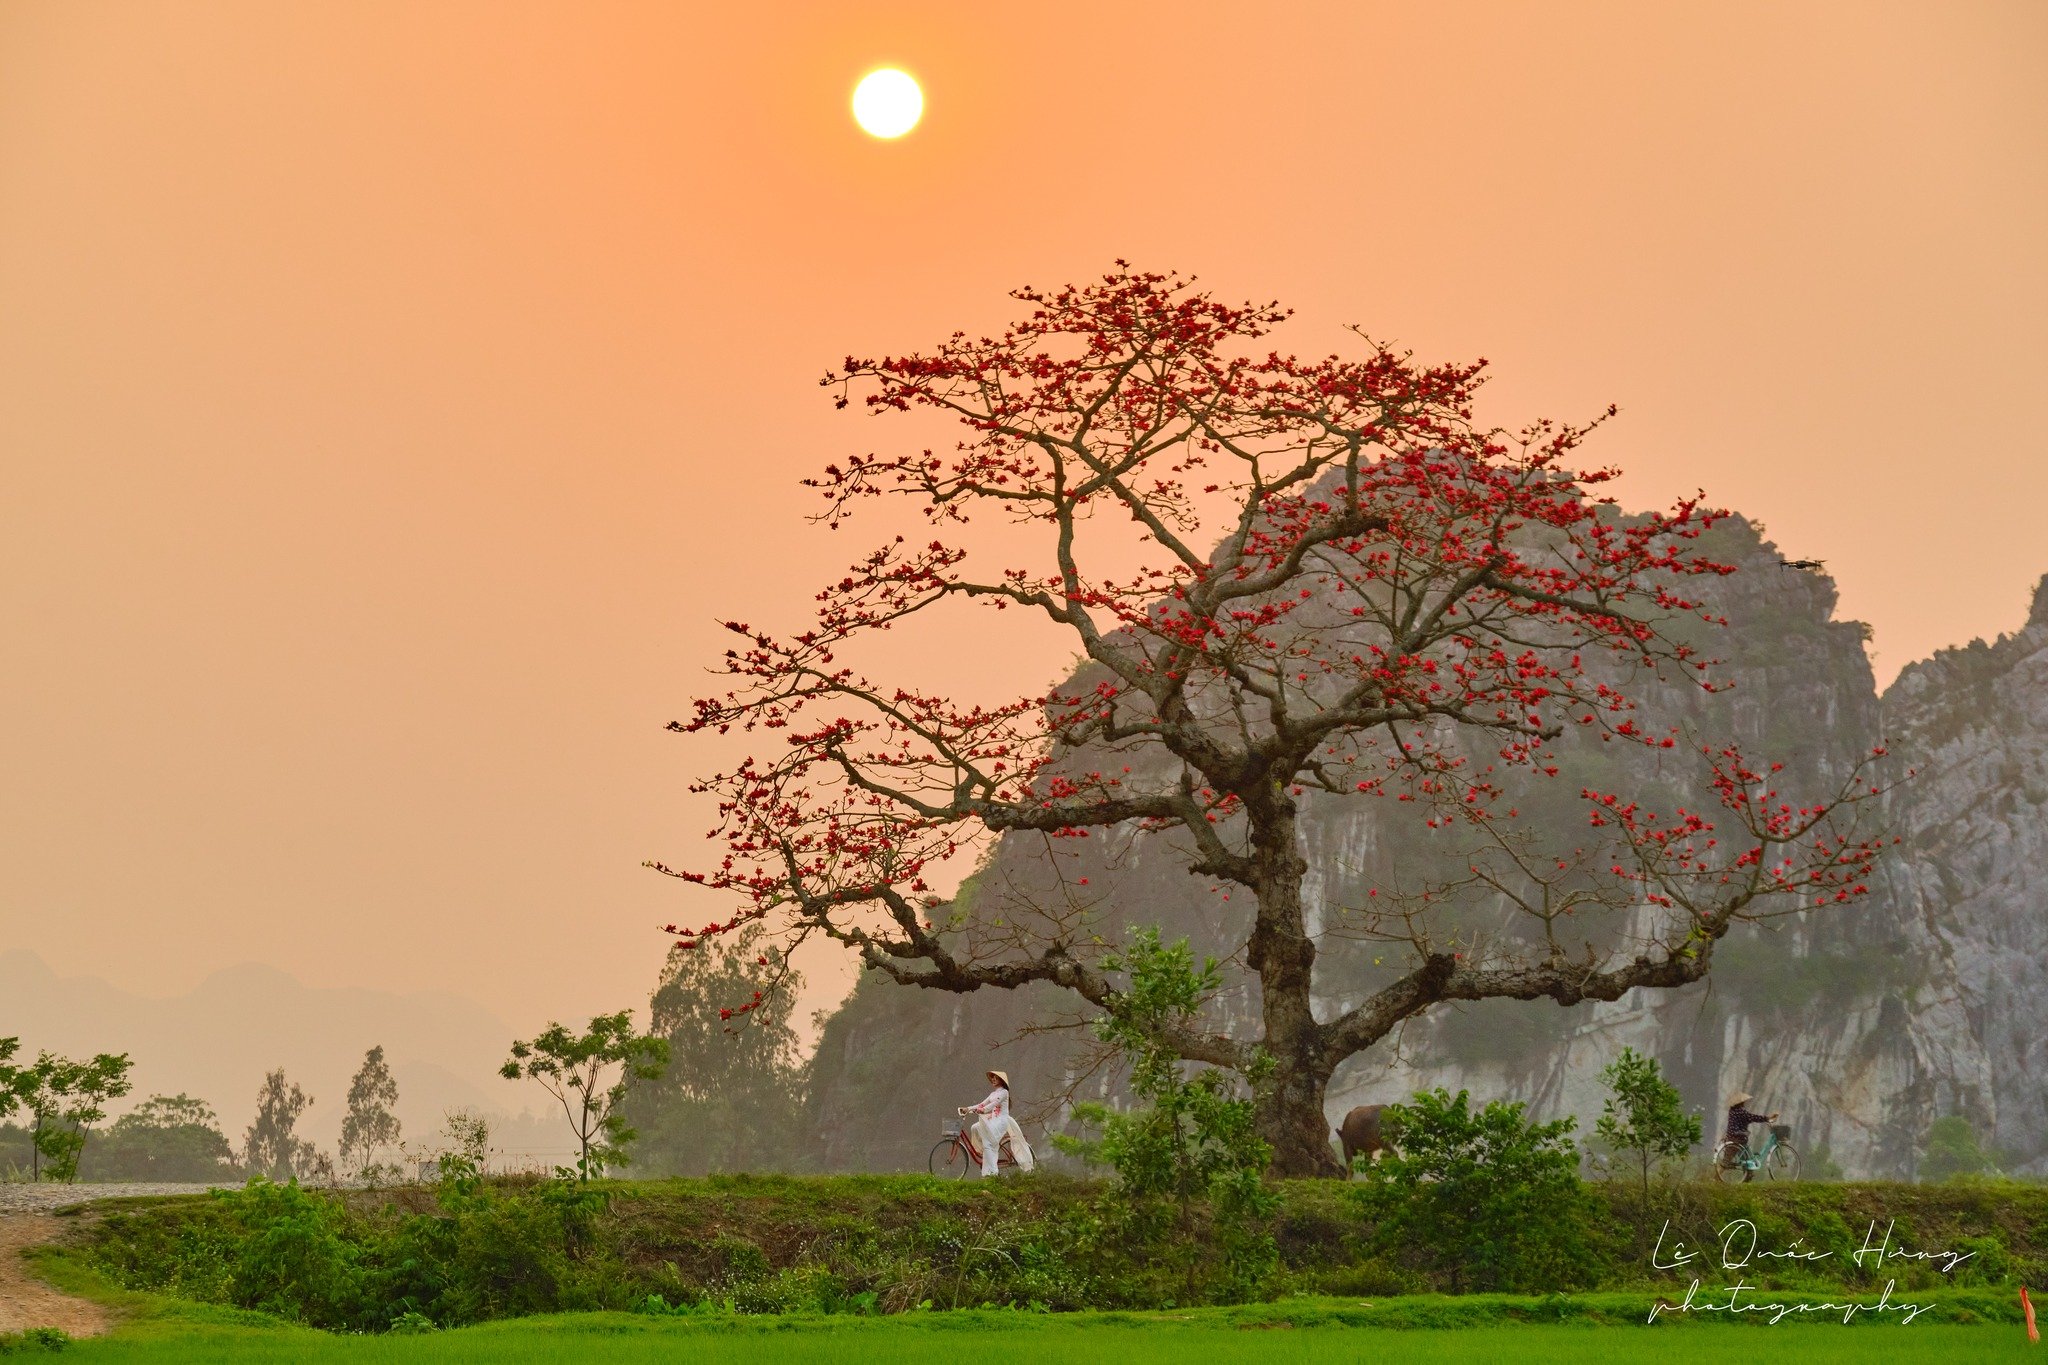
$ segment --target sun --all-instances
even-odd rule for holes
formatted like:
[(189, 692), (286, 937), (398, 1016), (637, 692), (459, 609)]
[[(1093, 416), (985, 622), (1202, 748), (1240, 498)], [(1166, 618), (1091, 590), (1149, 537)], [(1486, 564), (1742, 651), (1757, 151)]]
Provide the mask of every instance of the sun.
[(917, 82), (905, 72), (892, 68), (882, 68), (871, 72), (862, 78), (854, 90), (852, 104), (854, 117), (863, 130), (876, 138), (891, 139), (905, 135), (919, 122), (923, 107), (923, 96)]

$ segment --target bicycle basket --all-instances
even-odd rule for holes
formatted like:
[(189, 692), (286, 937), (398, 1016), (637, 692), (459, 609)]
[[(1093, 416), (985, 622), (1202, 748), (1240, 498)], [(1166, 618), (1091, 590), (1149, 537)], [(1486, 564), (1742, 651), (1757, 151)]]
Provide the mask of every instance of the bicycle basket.
[(1771, 1131), (1774, 1137), (1780, 1142), (1789, 1142), (1791, 1134), (1791, 1129), (1789, 1125), (1771, 1125)]
[(957, 1121), (944, 1121), (942, 1125), (941, 1138), (952, 1138), (960, 1136), (963, 1130), (963, 1125)]

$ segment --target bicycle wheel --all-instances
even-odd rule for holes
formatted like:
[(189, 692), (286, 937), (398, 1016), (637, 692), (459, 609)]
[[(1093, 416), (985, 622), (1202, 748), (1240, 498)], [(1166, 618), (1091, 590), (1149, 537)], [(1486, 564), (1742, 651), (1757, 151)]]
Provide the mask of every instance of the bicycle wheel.
[(1767, 1178), (1774, 1180), (1797, 1181), (1799, 1168), (1799, 1156), (1795, 1148), (1788, 1144), (1780, 1143), (1773, 1150), (1765, 1161), (1764, 1168)]
[(1746, 1145), (1730, 1140), (1726, 1140), (1715, 1149), (1713, 1160), (1715, 1177), (1723, 1183), (1746, 1183), (1753, 1178), (1753, 1171), (1742, 1164), (1742, 1159), (1746, 1154)]
[(928, 1160), (928, 1169), (934, 1177), (964, 1179), (978, 1169), (969, 1157), (963, 1144), (952, 1138), (945, 1138), (935, 1145)]

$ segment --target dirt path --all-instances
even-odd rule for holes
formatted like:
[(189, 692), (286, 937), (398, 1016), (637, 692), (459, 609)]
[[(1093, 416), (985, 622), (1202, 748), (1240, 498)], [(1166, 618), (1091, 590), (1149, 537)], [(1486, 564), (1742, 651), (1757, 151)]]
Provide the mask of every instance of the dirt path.
[(101, 1306), (61, 1293), (29, 1275), (22, 1251), (55, 1239), (62, 1227), (58, 1219), (48, 1214), (0, 1213), (0, 1332), (20, 1332), (33, 1327), (55, 1327), (75, 1337), (104, 1333), (109, 1325), (109, 1314)]

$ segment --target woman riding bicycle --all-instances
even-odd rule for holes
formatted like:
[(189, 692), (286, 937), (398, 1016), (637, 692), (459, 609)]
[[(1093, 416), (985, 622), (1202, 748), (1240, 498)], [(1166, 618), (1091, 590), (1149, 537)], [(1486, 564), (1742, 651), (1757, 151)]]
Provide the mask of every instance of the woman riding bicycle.
[(1751, 1124), (1758, 1123), (1773, 1123), (1778, 1119), (1778, 1113), (1762, 1114), (1751, 1111), (1745, 1107), (1754, 1097), (1750, 1092), (1738, 1090), (1730, 1096), (1724, 1140), (1737, 1144), (1746, 1152), (1748, 1147), (1748, 1131)]
[(982, 1175), (991, 1178), (997, 1173), (1000, 1145), (1006, 1137), (1010, 1142), (1012, 1154), (1018, 1168), (1026, 1173), (1033, 1169), (1033, 1156), (1021, 1127), (1010, 1113), (1009, 1077), (1003, 1071), (993, 1070), (986, 1073), (995, 1088), (981, 1104), (959, 1108), (958, 1113), (963, 1117), (972, 1114), (979, 1115), (973, 1127), (982, 1149)]

